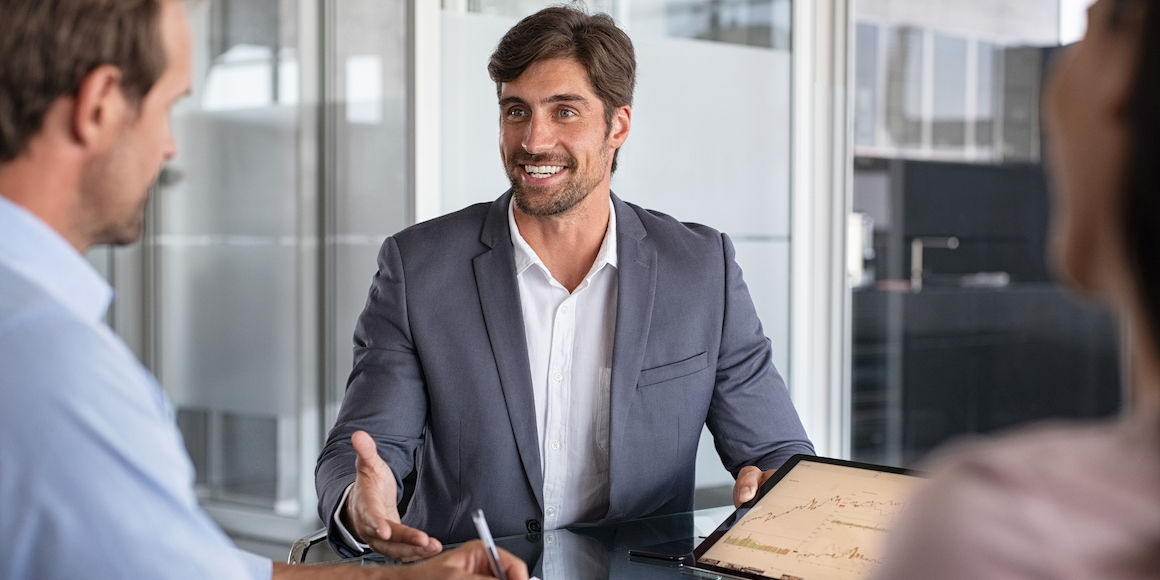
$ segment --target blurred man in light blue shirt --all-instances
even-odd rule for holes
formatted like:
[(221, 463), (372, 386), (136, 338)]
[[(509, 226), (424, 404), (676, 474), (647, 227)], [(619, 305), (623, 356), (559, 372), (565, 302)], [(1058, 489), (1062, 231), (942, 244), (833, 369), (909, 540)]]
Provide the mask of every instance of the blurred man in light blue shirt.
[[(81, 254), (96, 244), (127, 244), (139, 238), (148, 190), (163, 163), (177, 153), (167, 119), (174, 103), (189, 92), (191, 39), (184, 9), (177, 0), (0, 0), (0, 578), (340, 578), (483, 578), (492, 572), (479, 542), (412, 567), (290, 567), (238, 550), (199, 507), (192, 486), (194, 474), (161, 387), (102, 321), (113, 293)], [(509, 578), (526, 580), (525, 565), (504, 552), (503, 563)]]

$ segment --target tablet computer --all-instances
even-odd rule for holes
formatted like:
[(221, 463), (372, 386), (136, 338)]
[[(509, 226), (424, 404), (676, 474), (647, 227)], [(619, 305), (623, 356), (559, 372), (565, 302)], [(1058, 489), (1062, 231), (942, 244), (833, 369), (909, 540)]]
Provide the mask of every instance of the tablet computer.
[(852, 580), (866, 578), (881, 558), (887, 532), (905, 505), (920, 476), (911, 470), (795, 454), (759, 490), (755, 498), (740, 507), (697, 547), (685, 564), (691, 568), (716, 575), (756, 580)]

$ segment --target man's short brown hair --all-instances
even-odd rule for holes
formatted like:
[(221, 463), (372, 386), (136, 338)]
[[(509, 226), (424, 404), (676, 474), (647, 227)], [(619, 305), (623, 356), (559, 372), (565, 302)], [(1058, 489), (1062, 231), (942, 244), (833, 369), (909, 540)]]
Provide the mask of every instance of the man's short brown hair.
[[(544, 9), (523, 19), (506, 33), (491, 56), (488, 66), (489, 75), (497, 85), (497, 95), (501, 89), (502, 83), (514, 81), (533, 63), (550, 58), (573, 58), (586, 68), (590, 84), (603, 103), (606, 126), (610, 132), (612, 118), (617, 108), (632, 105), (636, 65), (634, 49), (630, 39), (607, 14), (589, 14), (571, 6), (559, 6)], [(614, 155), (612, 170), (616, 170), (616, 159)]]
[(85, 77), (97, 67), (108, 64), (121, 69), (121, 90), (131, 102), (138, 103), (160, 77), (167, 65), (160, 29), (161, 0), (0, 0), (0, 163), (11, 161), (23, 151), (31, 137), (41, 130), (47, 111), (57, 98), (75, 96)]

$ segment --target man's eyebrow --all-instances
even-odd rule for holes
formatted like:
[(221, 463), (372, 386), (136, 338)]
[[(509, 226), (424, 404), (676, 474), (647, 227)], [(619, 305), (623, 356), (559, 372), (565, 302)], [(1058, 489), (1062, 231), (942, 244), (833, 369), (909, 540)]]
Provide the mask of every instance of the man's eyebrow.
[[(565, 93), (553, 95), (543, 100), (544, 103), (552, 103), (569, 102), (574, 103), (587, 104), (588, 100), (584, 96), (576, 94), (569, 94)], [(514, 104), (528, 105), (525, 100), (516, 96), (508, 96), (499, 100), (500, 107)]]
[(549, 97), (543, 101), (547, 103), (568, 102), (574, 102), (583, 104), (587, 104), (588, 100), (584, 96), (575, 94), (559, 94)]
[(508, 96), (510, 97), (505, 97), (499, 100), (499, 104), (501, 107), (506, 106), (512, 104), (517, 104), (524, 105), (528, 104), (521, 98), (514, 96)]

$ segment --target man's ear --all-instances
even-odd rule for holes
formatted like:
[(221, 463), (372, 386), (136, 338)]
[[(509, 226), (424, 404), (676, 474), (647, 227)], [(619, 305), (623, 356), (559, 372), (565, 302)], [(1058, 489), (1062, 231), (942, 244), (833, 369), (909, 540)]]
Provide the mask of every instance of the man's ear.
[(629, 106), (618, 107), (612, 119), (609, 135), (610, 146), (614, 149), (621, 147), (627, 139), (630, 130), (632, 110)]
[(129, 105), (121, 89), (122, 73), (117, 67), (110, 65), (101, 65), (90, 72), (82, 81), (75, 97), (71, 118), (72, 137), (80, 147), (102, 152), (114, 143), (124, 123), (129, 110)]

